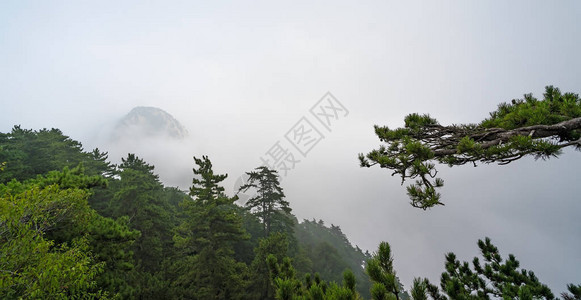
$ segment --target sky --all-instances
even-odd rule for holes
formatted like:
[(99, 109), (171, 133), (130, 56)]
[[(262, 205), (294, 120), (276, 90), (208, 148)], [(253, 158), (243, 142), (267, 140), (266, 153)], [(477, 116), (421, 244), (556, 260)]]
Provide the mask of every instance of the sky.
[[(128, 152), (134, 152), (153, 163), (166, 184), (186, 188), (191, 180), (192, 156), (210, 155), (217, 172), (230, 174), (224, 186), (233, 192), (236, 178), (258, 166), (276, 144), (294, 155), (295, 165), (281, 180), (288, 200), (299, 219), (322, 219), (328, 224), (339, 225), (353, 243), (373, 252), (382, 240), (391, 243), (398, 275), (408, 289), (414, 277), (427, 277), (437, 283), (444, 268), (444, 254), (453, 250), (461, 260), (471, 261), (478, 253), (477, 240), (489, 236), (503, 254), (514, 253), (524, 269), (530, 269), (557, 294), (565, 290), (566, 283), (581, 283), (581, 217), (580, 153), (568, 149), (560, 158), (539, 162), (529, 157), (505, 166), (488, 165), (438, 168), (446, 184), (441, 192), (445, 206), (423, 211), (411, 207), (399, 178), (391, 177), (389, 170), (360, 168), (356, 156), (380, 146), (372, 125), (403, 126), (403, 118), (411, 112), (428, 113), (442, 124), (477, 123), (502, 103), (529, 93), (541, 98), (545, 86), (553, 85), (565, 92), (581, 93), (581, 24), (581, 2), (577, 1), (234, 1), (2, 1), (0, 10), (0, 132), (8, 132), (16, 124), (28, 129), (58, 128), (90, 149), (97, 147), (109, 152), (112, 161), (117, 161)], [(116, 122), (136, 106), (156, 106), (171, 114), (190, 131), (188, 141), (114, 145), (106, 138)], [(318, 130), (316, 144), (300, 153), (288, 140), (300, 125)], [(326, 127), (310, 112), (330, 100), (342, 108)]]

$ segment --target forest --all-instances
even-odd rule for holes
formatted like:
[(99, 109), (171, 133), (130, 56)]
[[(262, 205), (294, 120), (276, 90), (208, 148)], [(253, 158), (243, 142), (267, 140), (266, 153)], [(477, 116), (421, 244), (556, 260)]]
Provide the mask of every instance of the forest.
[[(192, 161), (192, 186), (186, 191), (163, 185), (155, 171), (155, 167), (131, 152), (118, 164), (111, 164), (107, 152), (96, 149), (90, 151), (58, 129), (25, 129), (15, 125), (11, 132), (0, 134), (0, 298), (5, 299), (401, 299), (555, 299), (555, 295), (532, 271), (522, 268), (514, 255), (504, 257), (488, 237), (478, 241), (481, 258), (475, 257), (469, 264), (449, 252), (444, 259), (444, 268), (439, 285), (419, 276), (407, 290), (400, 282), (393, 264), (394, 257), (389, 242), (382, 242), (372, 254), (352, 244), (337, 224), (326, 224), (323, 220), (298, 220), (292, 210), (276, 171), (263, 166), (247, 171), (249, 180), (239, 191), (253, 191), (255, 195), (242, 205), (236, 195), (228, 195), (221, 183), (228, 175), (215, 173), (209, 156), (194, 157)], [(419, 179), (407, 189), (412, 206), (425, 209), (444, 204), (435, 189), (443, 187), (443, 181), (435, 176), (435, 161), (452, 166), (476, 162), (507, 163), (528, 155), (544, 158), (559, 155), (562, 148), (572, 146), (580, 148), (581, 102), (577, 94), (561, 93), (557, 88), (547, 87), (544, 99), (539, 100), (529, 95), (523, 99), (502, 105), (480, 124), (442, 126), (432, 117), (414, 114), (405, 118), (406, 127), (394, 130), (376, 125), (377, 136), (388, 145), (360, 157), (362, 167), (378, 166), (393, 170), (404, 179)], [(568, 290), (559, 294), (564, 299), (581, 299), (581, 285), (569, 284)]]

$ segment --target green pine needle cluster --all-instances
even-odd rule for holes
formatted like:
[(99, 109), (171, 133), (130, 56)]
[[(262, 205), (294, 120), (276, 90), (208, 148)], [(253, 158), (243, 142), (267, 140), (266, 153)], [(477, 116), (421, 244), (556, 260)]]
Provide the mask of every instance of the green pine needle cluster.
[(413, 206), (424, 210), (442, 204), (440, 194), (436, 191), (443, 186), (443, 180), (437, 177), (436, 163), (446, 164), (451, 167), (465, 164), (490, 163), (507, 164), (530, 155), (536, 159), (546, 159), (559, 156), (563, 148), (571, 146), (581, 151), (581, 99), (577, 93), (561, 93), (559, 89), (552, 86), (547, 86), (542, 100), (538, 100), (530, 94), (525, 94), (523, 99), (514, 100), (510, 103), (503, 103), (486, 119), (478, 124), (469, 124), (445, 126), (439, 124), (437, 120), (426, 114), (422, 115), (415, 113), (405, 116), (403, 128), (391, 129), (385, 126), (374, 126), (375, 133), (383, 144), (366, 154), (359, 154), (360, 166), (365, 167), (377, 166), (391, 170), (393, 175), (402, 177), (402, 185), (407, 179), (415, 180), (406, 190)]

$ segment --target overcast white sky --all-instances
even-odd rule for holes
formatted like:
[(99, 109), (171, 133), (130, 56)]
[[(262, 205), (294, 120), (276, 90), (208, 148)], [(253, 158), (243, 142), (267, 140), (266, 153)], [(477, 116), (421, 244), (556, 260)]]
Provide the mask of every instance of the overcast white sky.
[(318, 218), (340, 226), (350, 239), (364, 249), (374, 250), (381, 240), (392, 243), (396, 267), (407, 289), (414, 276), (428, 277), (438, 283), (446, 252), (455, 251), (461, 259), (470, 261), (477, 253), (476, 241), (488, 235), (504, 254), (515, 253), (524, 268), (531, 269), (558, 294), (569, 282), (581, 283), (581, 218), (580, 152), (566, 151), (561, 158), (544, 162), (528, 159), (505, 166), (439, 168), (447, 184), (442, 191), (445, 206), (423, 212), (411, 207), (398, 178), (392, 178), (387, 170), (358, 168), (357, 154), (379, 146), (372, 125), (402, 126), (404, 115), (414, 112), (429, 113), (443, 124), (480, 121), (499, 104), (530, 92), (541, 98), (545, 85), (554, 85), (566, 92), (581, 92), (581, 1), (398, 1), (345, 2), (341, 1), (266, 1), (230, 2), (156, 1), (2, 1), (0, 8), (0, 132), (7, 132), (16, 124), (33, 129), (57, 127), (87, 147), (115, 148), (102, 142), (103, 131), (136, 106), (153, 106), (165, 109), (189, 129), (192, 141), (179, 146), (157, 144), (130, 150), (152, 160), (168, 185), (187, 184), (193, 166), (192, 155), (208, 154), (219, 172), (231, 174), (227, 186), (243, 172), (258, 166), (261, 156), (286, 133), (329, 90), (349, 111), (349, 115), (336, 121), (325, 137), (283, 180), (283, 187), (298, 218)]

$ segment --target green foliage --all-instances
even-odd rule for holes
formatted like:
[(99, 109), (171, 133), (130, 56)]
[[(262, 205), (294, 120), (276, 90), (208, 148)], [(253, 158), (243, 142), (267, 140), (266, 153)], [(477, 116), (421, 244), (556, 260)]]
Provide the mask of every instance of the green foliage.
[(320, 279), (319, 275), (315, 273), (315, 281), (311, 280), (310, 274), (306, 275), (304, 281), (301, 281), (296, 278), (296, 273), (289, 257), (284, 257), (281, 262), (273, 255), (267, 256), (267, 264), (269, 268), (272, 282), (276, 290), (275, 298), (284, 300), (289, 299), (297, 300), (301, 299), (330, 299), (349, 300), (362, 299), (355, 289), (356, 284), (355, 277), (351, 271), (347, 269), (343, 273), (343, 285), (341, 286), (334, 282), (328, 283)]
[(133, 245), (140, 236), (139, 231), (129, 229), (127, 217), (120, 218), (115, 220), (93, 213), (93, 217), (85, 229), (77, 228), (79, 231), (73, 231), (68, 235), (72, 236), (80, 234), (84, 231), (86, 235), (96, 260), (105, 263), (104, 272), (97, 277), (97, 285), (112, 294), (127, 298), (135, 293), (135, 289), (131, 284), (129, 273), (134, 272)]
[(61, 189), (87, 189), (95, 187), (104, 187), (107, 185), (107, 181), (101, 176), (91, 176), (85, 175), (85, 169), (81, 163), (78, 166), (72, 169), (65, 167), (60, 171), (50, 171), (44, 175), (37, 175), (37, 177), (33, 179), (29, 179), (23, 182), (18, 181), (15, 179), (0, 185), (0, 194), (9, 193), (13, 194), (23, 192), (33, 187), (37, 187), (42, 188), (54, 185), (58, 186)]
[(273, 227), (278, 227), (281, 231), (292, 233), (293, 221), (290, 217), (291, 209), (289, 206), (289, 202), (284, 200), (285, 196), (279, 182), (278, 174), (276, 170), (272, 170), (264, 166), (260, 166), (254, 171), (245, 174), (249, 175), (248, 183), (240, 187), (238, 191), (246, 191), (251, 188), (256, 189), (257, 195), (248, 200), (246, 207), (254, 213), (259, 219), (263, 226), (263, 233), (265, 237), (269, 235)]
[(560, 295), (562, 296), (564, 300), (576, 300), (581, 299), (581, 285), (577, 285), (569, 284), (567, 286), (569, 293), (567, 293), (565, 292)]
[(113, 266), (111, 271), (119, 274), (118, 278), (105, 280), (109, 285), (130, 287), (121, 292), (122, 296), (146, 299), (156, 299), (171, 292), (169, 288), (170, 284), (167, 278), (167, 260), (174, 259), (173, 231), (179, 222), (177, 214), (177, 203), (182, 201), (187, 195), (177, 189), (163, 187), (152, 166), (133, 154), (128, 154), (127, 158), (122, 158), (122, 162), (114, 172), (115, 177), (109, 178), (109, 184), (106, 189), (97, 189), (90, 203), (102, 214), (116, 219), (140, 234), (134, 237), (135, 242), (124, 252), (113, 250), (112, 257), (129, 254), (135, 261), (128, 265), (114, 263), (109, 265)]
[(57, 243), (46, 236), (67, 226), (84, 226), (92, 217), (91, 211), (86, 202), (87, 195), (85, 191), (77, 189), (61, 190), (55, 185), (43, 188), (35, 187), (23, 192), (13, 194), (5, 193), (0, 197), (0, 298), (42, 298), (63, 299), (71, 297), (90, 297), (105, 296), (96, 286), (96, 277), (103, 272), (104, 263), (96, 263), (87, 239), (80, 234), (68, 242)]
[(70, 246), (66, 244), (55, 245), (50, 241), (45, 240), (33, 230), (24, 226), (20, 228), (11, 228), (12, 237), (8, 237), (4, 232), (1, 239), (0, 253), (3, 253), (0, 263), (0, 296), (4, 299), (31, 298), (36, 299), (40, 298), (49, 299), (67, 299), (72, 297), (87, 298), (104, 298), (106, 294), (97, 289), (95, 277), (103, 271), (103, 264), (95, 264), (90, 254), (86, 240), (78, 239)]
[(341, 271), (345, 269), (347, 265), (338, 252), (337, 249), (330, 244), (326, 242), (322, 242), (315, 246), (312, 250), (313, 271), (314, 269), (319, 273), (326, 279), (335, 281), (340, 280)]
[[(23, 183), (13, 180), (4, 185), (0, 183), (0, 194), (3, 198), (2, 218), (12, 219), (17, 224), (32, 226), (38, 235), (33, 240), (48, 244), (50, 249), (68, 249), (69, 245), (77, 245), (84, 247), (82, 251), (99, 272), (87, 271), (90, 277), (95, 283), (91, 283), (91, 288), (99, 287), (101, 291), (109, 291), (111, 295), (123, 293), (129, 289), (124, 279), (124, 272), (132, 268), (132, 252), (128, 249), (140, 233), (128, 229), (127, 225), (101, 216), (89, 207), (87, 200), (90, 194), (87, 188), (92, 186), (104, 184), (103, 178), (84, 175), (82, 166), (70, 170), (66, 167), (62, 172), (52, 171), (45, 176), (39, 176), (35, 179), (30, 179)], [(29, 236), (22, 232), (23, 236), (12, 237), (25, 243), (29, 242)]]
[[(250, 238), (241, 240), (234, 243), (233, 247), (235, 252), (235, 256), (236, 260), (243, 262), (249, 265), (252, 263), (255, 257), (255, 250), (259, 245), (260, 240), (263, 239), (263, 227), (258, 218), (244, 207), (236, 205), (235, 207), (237, 215), (241, 216), (242, 222), (242, 226)], [(290, 240), (288, 237), (287, 235), (287, 239)]]
[(130, 227), (141, 232), (141, 237), (137, 240), (133, 249), (135, 258), (140, 270), (152, 273), (160, 271), (162, 260), (169, 255), (172, 248), (172, 230), (174, 226), (171, 217), (177, 213), (169, 202), (162, 197), (164, 192), (163, 186), (159, 180), (157, 175), (153, 173), (154, 167), (133, 154), (129, 154), (127, 158), (122, 159), (118, 173), (120, 180), (113, 197), (114, 205), (112, 211), (114, 217), (128, 216)]
[(108, 181), (101, 176), (97, 175), (90, 176), (86, 175), (86, 169), (81, 162), (79, 165), (72, 169), (66, 167), (61, 171), (49, 171), (46, 175), (37, 177), (36, 184), (42, 187), (53, 185), (58, 185), (62, 189), (76, 188), (81, 189), (88, 189), (96, 187), (106, 187)]
[(343, 286), (354, 293), (356, 292), (356, 289), (355, 289), (357, 282), (356, 284), (356, 279), (354, 274), (353, 273), (350, 269), (346, 269), (343, 273)]
[(506, 164), (529, 155), (538, 158), (546, 159), (560, 155), (562, 148), (572, 146), (581, 151), (581, 98), (576, 94), (570, 93), (562, 94), (557, 88), (547, 86), (543, 101), (526, 94), (522, 100), (513, 100), (511, 104), (503, 103), (486, 119), (479, 124), (471, 124), (444, 126), (428, 115), (411, 114), (405, 117), (405, 128), (392, 129), (375, 125), (375, 133), (383, 145), (365, 155), (359, 154), (360, 165), (365, 168), (375, 165), (392, 170), (392, 175), (401, 175), (402, 185), (408, 178), (416, 181), (407, 187), (407, 193), (413, 206), (424, 210), (442, 204), (440, 194), (436, 191), (443, 186), (443, 180), (437, 177), (435, 162), (445, 164), (451, 167), (468, 163), (491, 163)]
[(380, 300), (395, 299), (395, 296), (387, 291), (386, 286), (380, 283), (374, 283), (371, 289), (371, 291), (372, 299), (376, 300)]
[(404, 291), (393, 267), (393, 259), (390, 245), (386, 242), (382, 242), (379, 246), (378, 250), (371, 259), (367, 260), (366, 265), (366, 271), (369, 277), (374, 284), (371, 291), (372, 299), (388, 299), (393, 296), (397, 300), (407, 298), (407, 295)]
[(44, 129), (37, 131), (23, 129), (19, 126), (14, 126), (11, 133), (0, 133), (0, 161), (6, 162), (5, 170), (0, 175), (0, 183), (5, 183), (11, 180), (23, 181), (29, 179), (35, 178), (38, 174), (45, 174), (50, 171), (61, 170), (65, 167), (73, 168), (82, 163), (85, 165), (87, 175), (109, 175), (114, 167), (107, 160), (107, 154), (96, 149), (91, 152), (84, 152), (81, 143), (73, 140), (66, 136), (58, 129)]
[(278, 260), (276, 261), (282, 261), (287, 255), (289, 243), (286, 234), (275, 232), (265, 238), (260, 239), (258, 247), (255, 250), (255, 257), (250, 267), (252, 281), (251, 284), (251, 290), (255, 292), (254, 298), (267, 299), (274, 299), (274, 289), (271, 283), (267, 261), (267, 257), (272, 256)]
[(295, 235), (302, 251), (300, 255), (293, 257), (294, 261), (293, 263), (296, 268), (298, 273), (317, 273), (326, 280), (338, 282), (342, 281), (341, 273), (346, 269), (351, 269), (358, 283), (357, 290), (363, 297), (368, 298), (371, 296), (369, 291), (371, 286), (365, 271), (362, 267), (370, 257), (364, 253), (357, 247), (353, 246), (339, 227), (332, 224), (330, 227), (326, 227), (323, 221), (308, 220), (304, 220), (295, 227)]
[(427, 286), (428, 282), (419, 278), (414, 278), (412, 286), (412, 288), (410, 291), (412, 299), (417, 300), (428, 300), (427, 293)]
[[(0, 169), (0, 213), (0, 299), (104, 299), (108, 298), (141, 299), (360, 299), (362, 295), (378, 299), (409, 299), (397, 278), (389, 244), (381, 243), (378, 252), (372, 257), (351, 244), (338, 226), (326, 227), (322, 221), (305, 221), (297, 224), (274, 171), (262, 167), (248, 174), (254, 177), (245, 188), (256, 188), (259, 194), (246, 209), (235, 205), (236, 197), (228, 197), (220, 184), (227, 176), (214, 174), (208, 157), (194, 158), (197, 166), (189, 196), (177, 189), (163, 186), (151, 165), (131, 153), (116, 169), (107, 160), (107, 155), (97, 149), (89, 153), (83, 152), (81, 145), (65, 136), (58, 130), (29, 131), (15, 127), (12, 133), (0, 136)], [(482, 161), (510, 162), (513, 156), (532, 154), (544, 158), (557, 154), (563, 144), (536, 138), (536, 133), (511, 135), (500, 144), (490, 146), (482, 142), (483, 138), (468, 133), (485, 125), (464, 125), (455, 128), (464, 132), (451, 147), (454, 153), (444, 156), (418, 136), (442, 128), (433, 117), (417, 115), (406, 117), (406, 128), (394, 130), (376, 127), (382, 141), (392, 143), (371, 155), (384, 167), (405, 168), (405, 175), (419, 180), (407, 190), (416, 206), (441, 204), (435, 189), (444, 183), (435, 176), (435, 166), (430, 160), (457, 165), (476, 157)], [(478, 243), (484, 260), (475, 257), (471, 264), (458, 261), (453, 253), (448, 253), (439, 288), (425, 279), (416, 278), (410, 291), (413, 299), (554, 299), (553, 293), (530, 271), (522, 270), (514, 255), (502, 260), (497, 248), (486, 238)], [(525, 100), (503, 105), (483, 123), (509, 128), (536, 123), (549, 124), (577, 116), (578, 97), (549, 89), (542, 102), (525, 95)], [(569, 284), (568, 292), (560, 294), (564, 300), (581, 299), (581, 285)], [(557, 134), (565, 142), (577, 137), (578, 129)], [(508, 132), (486, 127), (489, 132)], [(383, 155), (390, 151), (399, 155)]]
[(501, 103), (496, 111), (490, 113), (490, 117), (481, 122), (481, 126), (485, 128), (497, 128), (512, 129), (525, 126), (538, 125), (547, 125), (554, 124), (571, 119), (581, 117), (581, 103), (578, 94), (570, 93), (563, 94), (559, 89), (552, 86), (546, 86), (543, 100), (539, 100), (531, 94), (525, 94), (523, 99), (514, 99), (509, 103)]
[[(446, 255), (445, 270), (441, 275), (440, 288), (430, 283), (428, 279), (415, 278), (411, 290), (411, 295), (414, 300), (427, 300), (429, 296), (433, 300), (460, 299), (525, 299), (529, 300), (536, 299), (556, 299), (547, 285), (542, 284), (532, 271), (521, 269), (519, 261), (511, 254), (508, 259), (503, 260), (496, 246), (491, 243), (490, 239), (477, 241), (485, 264), (480, 264), (480, 259), (475, 257), (472, 262), (472, 266), (467, 262), (459, 262), (453, 252)], [(404, 290), (397, 281), (393, 267), (393, 259), (391, 255), (391, 250), (388, 243), (382, 242), (377, 253), (367, 264), (367, 271), (374, 284), (371, 290), (372, 299), (388, 299), (400, 296), (407, 297), (407, 295), (400, 292)], [(577, 286), (571, 284), (567, 287), (570, 293), (562, 293), (563, 299), (579, 299), (581, 292), (581, 285)]]
[(446, 255), (446, 272), (442, 273), (441, 280), (441, 289), (452, 299), (478, 299), (487, 298), (491, 296), (502, 296), (503, 298), (520, 299), (554, 299), (553, 295), (548, 287), (540, 282), (533, 272), (519, 269), (520, 264), (512, 254), (505, 260), (502, 259), (497, 248), (491, 242), (487, 237), (484, 241), (479, 240), (478, 245), (485, 262), (482, 266), (479, 260), (476, 256), (472, 262), (474, 271), (471, 270), (468, 262), (460, 263), (452, 252)]
[[(286, 279), (308, 275), (309, 280), (299, 284), (301, 293), (311, 299), (353, 299), (357, 289), (369, 293), (361, 264), (366, 258), (359, 248), (353, 248), (338, 226), (325, 227), (322, 221), (303, 224), (295, 233), (296, 219), (292, 214), (274, 171), (257, 168), (254, 188), (260, 189), (270, 215), (260, 214), (259, 209), (245, 209), (234, 204), (235, 198), (226, 197), (220, 183), (227, 176), (214, 174), (209, 160), (205, 157), (196, 160), (195, 176), (189, 196), (175, 188), (164, 187), (154, 172), (154, 167), (133, 154), (128, 155), (118, 167), (107, 162), (107, 154), (97, 149), (85, 153), (80, 144), (63, 135), (59, 130), (24, 130), (16, 126), (10, 134), (0, 134), (0, 161), (6, 161), (0, 174), (0, 298), (60, 298), (187, 299), (275, 298), (276, 294), (267, 265), (267, 258), (271, 253), (279, 262), (290, 256), (297, 270), (292, 269), (291, 260), (286, 261)], [(340, 277), (341, 273), (347, 266), (355, 270)], [(269, 236), (265, 237), (265, 219), (268, 223)], [(322, 271), (311, 278), (308, 272)], [(321, 277), (343, 283), (325, 282)], [(289, 288), (294, 292), (297, 287), (294, 282)]]
[(230, 299), (242, 296), (247, 283), (245, 279), (247, 269), (245, 264), (238, 262), (234, 259), (233, 243), (239, 240), (247, 238), (242, 226), (241, 218), (236, 214), (234, 203), (237, 199), (228, 197), (224, 194), (224, 188), (218, 184), (228, 176), (214, 174), (210, 160), (205, 156), (200, 159), (193, 157), (199, 168), (194, 168), (194, 174), (201, 178), (194, 177), (190, 193), (193, 199), (184, 201), (182, 205), (186, 218), (179, 226), (174, 237), (175, 244), (183, 258), (174, 264), (174, 270), (178, 275), (174, 284), (181, 292), (183, 297), (199, 299)]

